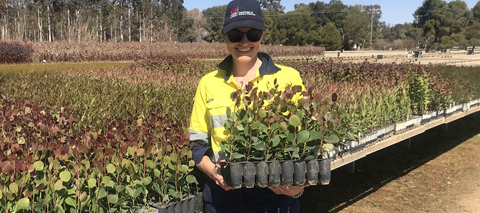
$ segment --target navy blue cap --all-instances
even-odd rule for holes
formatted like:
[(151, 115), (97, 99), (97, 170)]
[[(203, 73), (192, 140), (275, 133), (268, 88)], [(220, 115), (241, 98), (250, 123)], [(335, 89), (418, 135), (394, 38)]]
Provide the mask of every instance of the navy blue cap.
[(263, 30), (265, 27), (263, 15), (259, 2), (256, 0), (234, 0), (229, 3), (227, 7), (227, 12), (226, 10), (223, 32), (225, 33), (229, 31), (238, 27), (251, 27), (257, 29)]

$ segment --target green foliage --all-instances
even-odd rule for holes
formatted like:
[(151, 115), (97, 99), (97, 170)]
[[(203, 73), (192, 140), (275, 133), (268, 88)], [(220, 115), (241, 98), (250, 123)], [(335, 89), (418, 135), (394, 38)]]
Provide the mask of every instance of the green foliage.
[(419, 74), (408, 74), (406, 77), (408, 84), (408, 89), (412, 107), (413, 114), (426, 114), (427, 110), (428, 110), (428, 106), (431, 101), (431, 91), (429, 87), (428, 76)]
[[(0, 194), (1, 212), (13, 212), (21, 210), (36, 212), (118, 212), (135, 211), (139, 206), (154, 202), (166, 204), (173, 201), (177, 201), (195, 192), (196, 179), (189, 174), (193, 169), (194, 163), (191, 159), (191, 153), (186, 146), (189, 142), (189, 135), (184, 133), (184, 126), (177, 125), (170, 119), (161, 116), (159, 111), (152, 113), (149, 119), (145, 120), (133, 116), (118, 120), (104, 128), (89, 126), (82, 128), (79, 124), (78, 116), (67, 110), (58, 111), (50, 109), (44, 109), (26, 100), (5, 99), (3, 96), (0, 104), (1, 112), (0, 117), (2, 137), (0, 141)], [(25, 144), (16, 143), (19, 138), (25, 138)]]
[[(326, 102), (320, 102), (320, 93), (314, 94), (303, 91), (301, 85), (287, 86), (284, 91), (279, 90), (277, 84), (268, 91), (259, 91), (250, 81), (245, 94), (241, 89), (230, 95), (236, 104), (233, 111), (227, 110), (228, 119), (225, 124), (225, 128), (229, 133), (228, 139), (220, 144), (222, 151), (227, 153), (229, 157), (228, 162), (259, 160), (267, 161), (274, 160), (285, 160), (310, 159), (317, 158), (324, 151), (323, 146), (328, 143), (335, 143), (339, 141), (338, 137), (332, 130), (338, 122), (337, 113), (330, 110), (332, 106)], [(315, 150), (315, 154), (311, 153)]]
[(353, 6), (346, 9), (348, 12), (346, 18), (345, 16), (344, 31), (345, 35), (344, 46), (347, 49), (352, 49), (354, 45), (360, 46), (364, 47), (366, 42), (370, 40), (370, 19), (367, 13), (361, 11), (361, 8)]
[(318, 28), (314, 19), (311, 15), (311, 9), (306, 6), (295, 9), (296, 10), (288, 12), (283, 16), (284, 20), (282, 23), (283, 25), (279, 27), (286, 30), (286, 40), (284, 44), (289, 45), (308, 45), (313, 43), (314, 35), (317, 28)]
[(223, 5), (221, 6), (217, 6), (205, 9), (202, 12), (207, 21), (206, 30), (207, 30), (207, 34), (204, 38), (205, 41), (212, 42), (223, 42), (223, 32), (222, 34), (224, 18), (226, 9), (227, 9), (227, 5)]
[(337, 29), (333, 23), (328, 23), (328, 24), (318, 29), (316, 37), (314, 39), (314, 45), (321, 46), (325, 47), (327, 51), (337, 50), (341, 48), (342, 43), (340, 31)]

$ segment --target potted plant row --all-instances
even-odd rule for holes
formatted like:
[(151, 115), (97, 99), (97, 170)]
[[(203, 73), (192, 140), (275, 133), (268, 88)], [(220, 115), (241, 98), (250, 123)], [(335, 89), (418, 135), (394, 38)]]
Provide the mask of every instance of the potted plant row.
[(22, 211), (41, 212), (92, 212), (137, 211), (143, 206), (159, 206), (159, 209), (174, 209), (192, 213), (192, 196), (197, 196), (196, 179), (191, 173), (194, 165), (189, 149), (184, 145), (189, 143), (189, 136), (184, 131), (184, 127), (176, 124), (170, 119), (163, 117), (160, 111), (153, 112), (148, 119), (132, 117), (110, 122), (104, 127), (84, 126), (80, 125), (81, 119), (67, 108), (56, 109), (44, 109), (25, 100), (4, 99), (0, 97), (0, 129), (4, 137), (0, 138), (0, 212), (18, 212)]
[[(340, 138), (330, 130), (339, 122), (338, 115), (330, 110), (333, 103), (321, 102), (321, 93), (313, 93), (311, 86), (307, 91), (302, 91), (302, 87), (298, 85), (287, 86), (280, 89), (275, 80), (273, 88), (268, 91), (259, 91), (251, 82), (246, 86), (245, 91), (239, 90), (230, 95), (235, 103), (234, 110), (227, 109), (226, 115), (228, 119), (225, 123), (225, 128), (229, 135), (226, 141), (220, 143), (221, 150), (227, 154), (227, 160), (222, 167), (222, 172), (228, 184), (235, 188), (245, 187), (250, 188), (256, 186), (260, 187), (286, 185), (284, 186), (309, 184), (314, 186), (319, 182), (324, 185), (329, 183), (330, 177), (330, 165), (331, 161), (328, 157), (328, 152), (333, 150), (333, 143), (338, 143)], [(332, 94), (332, 100), (336, 100), (336, 94)]]

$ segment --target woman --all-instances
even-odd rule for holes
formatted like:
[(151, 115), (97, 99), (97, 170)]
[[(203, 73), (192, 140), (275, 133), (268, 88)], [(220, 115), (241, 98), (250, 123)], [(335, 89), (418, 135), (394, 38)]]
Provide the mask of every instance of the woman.
[(275, 187), (249, 189), (245, 188), (235, 190), (226, 184), (220, 171), (220, 163), (226, 156), (220, 150), (219, 143), (228, 137), (224, 132), (224, 123), (227, 118), (226, 113), (226, 108), (233, 108), (234, 104), (229, 95), (238, 89), (243, 89), (249, 81), (261, 90), (265, 91), (269, 88), (273, 88), (274, 80), (279, 85), (279, 89), (283, 89), (288, 85), (303, 85), (298, 71), (288, 67), (275, 65), (269, 55), (259, 52), (259, 48), (266, 31), (262, 11), (259, 4), (256, 0), (234, 0), (228, 4), (224, 22), (223, 35), (230, 55), (217, 66), (218, 70), (212, 72), (204, 76), (199, 83), (196, 94), (189, 128), (190, 139), (193, 143), (192, 152), (196, 167), (208, 176), (203, 193), (204, 205), (206, 213), (222, 212), (299, 212), (299, 206), (296, 198), (301, 195), (305, 186)]

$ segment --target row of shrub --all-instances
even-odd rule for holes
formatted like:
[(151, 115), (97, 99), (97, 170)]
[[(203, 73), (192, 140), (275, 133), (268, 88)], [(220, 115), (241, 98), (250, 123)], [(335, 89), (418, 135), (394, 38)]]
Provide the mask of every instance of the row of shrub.
[(71, 112), (70, 108), (53, 109), (40, 107), (25, 99), (6, 99), (0, 96), (0, 155), (0, 212), (19, 212), (23, 210), (35, 212), (116, 212), (133, 211), (152, 203), (167, 203), (179, 200), (193, 194), (197, 195), (196, 178), (190, 174), (193, 169), (194, 163), (188, 148), (189, 136), (185, 131), (185, 126), (175, 124), (172, 119), (162, 116), (159, 111), (153, 112), (144, 120), (136, 114), (112, 121), (103, 127), (87, 125), (81, 125), (80, 116)]
[[(40, 62), (44, 61), (51, 62), (75, 62), (98, 61), (152, 60), (165, 59), (171, 59), (177, 57), (192, 59), (204, 59), (223, 58), (229, 54), (225, 47), (225, 43), (167, 43), (129, 42), (125, 43), (109, 42), (75, 42), (61, 41), (59, 42), (42, 42), (38, 43), (26, 42), (0, 42), (0, 63), (13, 63)], [(262, 45), (262, 49), (273, 56), (324, 55), (325, 51), (324, 47), (309, 46), (305, 47), (294, 46)]]
[(0, 41), (0, 64), (7, 63), (11, 64), (12, 63), (27, 63), (32, 61), (32, 55), (34, 51), (32, 45), (32, 43), (15, 42), (8, 42)]
[[(20, 72), (0, 78), (1, 115), (0, 168), (0, 211), (8, 212), (26, 209), (39, 212), (52, 211), (121, 211), (154, 202), (167, 203), (195, 193), (195, 178), (189, 175), (193, 167), (190, 152), (184, 147), (188, 142), (187, 128), (196, 86), (201, 76), (214, 69), (215, 61), (202, 62), (189, 60), (184, 57), (174, 57), (168, 60), (144, 61), (128, 67), (94, 68), (79, 71), (67, 70), (60, 72)], [(376, 129), (380, 126), (407, 119), (411, 114), (419, 114), (479, 98), (480, 85), (476, 69), (441, 66), (426, 66), (410, 63), (401, 64), (339, 63), (328, 61), (309, 63), (294, 61), (282, 61), (300, 71), (307, 89), (302, 95), (310, 97), (300, 104), (289, 102), (295, 94), (299, 95), (298, 87), (289, 87), (285, 93), (269, 92), (268, 97), (276, 96), (271, 107), (279, 110), (263, 116), (260, 108), (229, 113), (230, 131), (236, 127), (240, 132), (222, 148), (228, 150), (228, 143), (234, 143), (246, 135), (252, 136), (252, 132), (258, 136), (273, 130), (260, 125), (275, 127), (284, 134), (271, 140), (273, 147), (252, 138), (250, 145), (255, 145), (264, 155), (251, 152), (250, 159), (278, 159), (280, 153), (284, 158), (293, 159), (315, 157), (344, 138), (356, 138)], [(243, 93), (237, 97), (239, 104), (261, 103), (260, 96), (245, 98)], [(231, 150), (231, 154), (245, 153), (240, 150)], [(236, 156), (238, 160), (244, 160), (250, 156)], [(249, 88), (249, 95), (254, 94), (253, 88)], [(284, 152), (273, 150), (284, 147)], [(282, 140), (289, 142), (279, 145)], [(253, 124), (256, 119), (261, 122)]]

